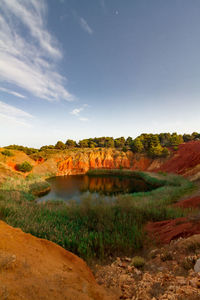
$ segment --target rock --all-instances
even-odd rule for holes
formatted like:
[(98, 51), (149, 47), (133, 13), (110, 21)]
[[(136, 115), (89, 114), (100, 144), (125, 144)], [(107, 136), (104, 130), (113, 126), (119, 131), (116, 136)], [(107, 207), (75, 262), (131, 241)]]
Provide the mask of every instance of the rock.
[(189, 281), (189, 282), (192, 287), (197, 288), (199, 289), (200, 287), (200, 279), (196, 278), (194, 278)]
[(34, 237), (30, 234), (27, 234), (18, 229), (13, 228), (0, 220), (0, 299), (19, 299), (36, 300), (40, 299), (49, 300), (62, 300), (66, 299), (75, 300), (79, 299), (84, 300), (113, 300), (117, 298), (97, 284), (91, 271), (84, 261), (78, 257), (52, 242)]
[(182, 286), (187, 284), (187, 282), (185, 278), (181, 276), (177, 276), (176, 279), (177, 283)]
[(200, 257), (196, 262), (194, 266), (194, 271), (196, 272), (200, 272)]
[(133, 260), (131, 258), (127, 257), (125, 257), (124, 260), (128, 262), (131, 262)]

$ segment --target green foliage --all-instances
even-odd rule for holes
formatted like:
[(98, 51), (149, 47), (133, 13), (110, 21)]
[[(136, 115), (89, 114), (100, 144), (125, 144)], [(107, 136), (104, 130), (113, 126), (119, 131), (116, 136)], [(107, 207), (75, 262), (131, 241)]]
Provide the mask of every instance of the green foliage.
[(133, 258), (131, 262), (131, 265), (135, 267), (136, 268), (141, 268), (145, 265), (145, 261), (143, 257), (137, 256), (133, 257)]
[(61, 150), (65, 150), (66, 149), (66, 145), (61, 141), (58, 141), (55, 146), (55, 149)]
[(135, 153), (143, 153), (152, 157), (167, 157), (170, 153), (168, 148), (174, 149), (178, 150), (178, 145), (184, 142), (187, 142), (195, 140), (200, 140), (200, 133), (194, 132), (191, 134), (184, 134), (183, 136), (176, 133), (169, 134), (171, 133), (150, 134), (144, 133), (134, 139), (129, 136), (125, 141), (125, 137), (120, 137), (115, 139), (112, 137), (98, 137), (80, 140), (77, 144), (75, 140), (67, 139), (65, 145), (62, 141), (58, 141), (55, 146), (53, 145), (48, 145), (42, 146), (39, 150), (34, 148), (30, 148), (22, 146), (16, 145), (11, 145), (5, 148), (10, 149), (19, 150), (24, 152), (28, 155), (32, 155), (39, 152), (43, 151), (54, 150), (62, 150), (76, 148), (116, 148), (121, 150), (125, 152), (131, 150)]
[(39, 151), (38, 149), (26, 147), (17, 145), (12, 145), (8, 146), (5, 148), (10, 149), (22, 151), (28, 155), (35, 153)]
[(33, 167), (29, 162), (26, 161), (20, 164), (17, 164), (16, 167), (17, 170), (21, 172), (30, 172), (31, 171)]
[(56, 148), (55, 147), (54, 145), (44, 145), (46, 146), (42, 146), (40, 149), (40, 151), (52, 150)]
[(29, 185), (29, 189), (30, 193), (32, 193), (34, 195), (39, 197), (44, 195), (48, 193), (50, 190), (50, 184), (48, 182), (44, 181), (40, 182), (35, 182)]
[(79, 144), (80, 148), (88, 148), (89, 145), (89, 141), (86, 139), (79, 141)]
[(137, 138), (132, 142), (132, 146), (131, 147), (133, 152), (140, 153), (144, 151), (144, 146), (141, 139)]
[(69, 139), (68, 139), (65, 144), (67, 144), (65, 145), (69, 148), (73, 148), (77, 146), (77, 145), (76, 141)]
[(182, 143), (183, 143), (183, 139), (182, 135), (179, 135), (175, 132), (174, 134), (173, 132), (170, 138), (170, 146), (174, 146), (172, 147), (177, 146)]
[(11, 157), (15, 155), (10, 151), (6, 149), (1, 152), (1, 153), (6, 156)]
[(133, 141), (132, 137), (129, 136), (126, 140), (125, 143), (126, 146), (131, 147)]
[(123, 137), (119, 137), (121, 138), (117, 138), (114, 140), (114, 144), (116, 148), (123, 148), (125, 144), (125, 138)]
[(170, 152), (169, 151), (166, 147), (163, 147), (162, 152), (162, 156), (165, 157), (169, 156)]

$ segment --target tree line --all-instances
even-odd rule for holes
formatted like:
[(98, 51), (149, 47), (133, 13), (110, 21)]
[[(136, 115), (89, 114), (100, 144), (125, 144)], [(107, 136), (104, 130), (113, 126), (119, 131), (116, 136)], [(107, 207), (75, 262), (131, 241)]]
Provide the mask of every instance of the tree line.
[(123, 137), (116, 138), (110, 137), (98, 137), (80, 140), (78, 143), (71, 139), (67, 139), (65, 143), (59, 140), (55, 145), (49, 145), (43, 146), (39, 149), (32, 148), (21, 146), (15, 145), (11, 145), (5, 148), (14, 149), (24, 151), (28, 155), (42, 151), (52, 149), (62, 150), (76, 148), (115, 148), (126, 152), (126, 151), (130, 150), (136, 153), (144, 153), (151, 157), (165, 157), (169, 155), (169, 148), (176, 150), (179, 144), (195, 140), (200, 140), (200, 133), (194, 132), (191, 134), (182, 134), (172, 133), (148, 134), (144, 133), (134, 139), (131, 136), (126, 139)]

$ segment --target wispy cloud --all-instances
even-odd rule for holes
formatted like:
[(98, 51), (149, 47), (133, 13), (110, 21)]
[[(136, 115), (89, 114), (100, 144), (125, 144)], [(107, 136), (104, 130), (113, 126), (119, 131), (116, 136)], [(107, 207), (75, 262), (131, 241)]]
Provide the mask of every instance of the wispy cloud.
[(93, 31), (91, 27), (90, 27), (85, 19), (81, 17), (79, 21), (80, 21), (80, 24), (83, 30), (87, 32), (88, 34), (92, 35), (93, 33)]
[(70, 112), (72, 115), (79, 116), (81, 111), (84, 109), (82, 108), (76, 108), (74, 109)]
[(32, 115), (14, 106), (10, 105), (7, 104), (1, 101), (0, 102), (0, 115), (1, 119), (5, 119), (12, 122), (13, 123), (29, 127), (31, 127), (31, 125), (26, 121), (32, 119), (33, 117)]
[(0, 91), (2, 91), (9, 94), (13, 95), (20, 98), (27, 98), (25, 96), (21, 94), (11, 90), (1, 87), (0, 86)]
[(80, 117), (79, 120), (82, 121), (89, 121), (89, 119), (88, 118)]
[(62, 58), (62, 54), (59, 48), (56, 39), (46, 30), (45, 21), (47, 10), (44, 0), (1, 0), (0, 3), (0, 81), (6, 82), (21, 87), (34, 95), (34, 96), (48, 100), (57, 100), (61, 99), (72, 100), (73, 96), (68, 92), (64, 86), (66, 79), (56, 71), (56, 61)]
[(89, 105), (85, 104), (81, 107), (73, 109), (70, 113), (71, 114), (75, 116), (81, 121), (88, 121), (89, 119), (85, 117), (83, 117), (79, 114), (86, 108), (84, 107), (89, 107), (87, 106)]

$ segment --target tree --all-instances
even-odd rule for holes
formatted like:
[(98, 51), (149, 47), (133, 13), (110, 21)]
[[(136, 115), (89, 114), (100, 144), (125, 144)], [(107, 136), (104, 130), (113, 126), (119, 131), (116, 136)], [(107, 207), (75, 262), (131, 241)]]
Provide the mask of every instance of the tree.
[(105, 147), (108, 148), (114, 148), (115, 145), (113, 137), (106, 137), (105, 142)]
[(182, 135), (178, 135), (175, 131), (174, 133), (172, 133), (170, 140), (170, 146), (176, 147), (177, 146), (182, 143), (183, 143), (183, 139)]
[(159, 133), (159, 138), (161, 146), (169, 146), (170, 145), (170, 141), (171, 135), (170, 133), (161, 133), (160, 135)]
[(66, 149), (66, 146), (62, 141), (58, 141), (55, 146), (56, 149), (62, 150)]
[(117, 148), (123, 148), (123, 147), (125, 144), (125, 138), (123, 137), (119, 137), (121, 138), (116, 138), (114, 141), (116, 149)]
[(125, 142), (125, 146), (131, 147), (133, 141), (132, 137), (129, 136), (126, 140)]
[(167, 157), (170, 153), (168, 149), (165, 147), (164, 147), (162, 151), (162, 155), (163, 157)]
[(89, 143), (88, 139), (83, 139), (85, 140), (80, 140), (79, 143), (80, 148), (88, 148), (88, 143)]
[(65, 144), (67, 144), (65, 145), (69, 148), (73, 148), (78, 146), (77, 145), (76, 141), (69, 139), (68, 139)]
[(156, 145), (158, 146), (154, 146), (150, 147), (149, 151), (148, 152), (149, 156), (153, 158), (159, 157), (162, 156), (163, 152), (163, 147), (160, 145)]
[(89, 143), (89, 148), (96, 148), (97, 146), (97, 145), (94, 141), (90, 140)]
[(144, 147), (142, 142), (140, 138), (139, 137), (134, 140), (133, 141), (131, 148), (133, 152), (140, 153), (144, 151)]

